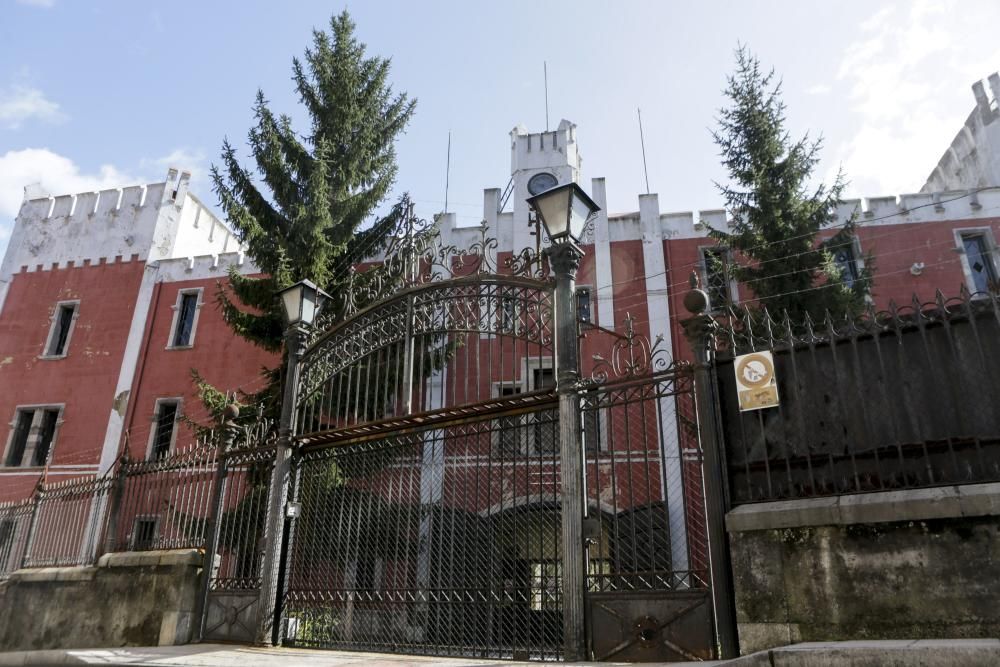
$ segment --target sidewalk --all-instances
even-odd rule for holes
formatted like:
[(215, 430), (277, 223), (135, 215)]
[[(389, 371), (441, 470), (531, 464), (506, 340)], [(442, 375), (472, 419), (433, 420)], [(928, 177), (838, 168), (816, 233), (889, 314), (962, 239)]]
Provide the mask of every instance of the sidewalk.
[[(0, 653), (0, 667), (12, 667), (50, 665), (107, 665), (153, 667), (337, 667), (483, 667), (488, 666), (527, 667), (541, 664), (482, 659), (430, 657), (283, 648), (265, 648), (211, 644), (194, 644), (182, 646), (103, 649), (70, 649)], [(694, 663), (644, 663), (650, 667), (687, 666), (770, 667), (993, 667), (1000, 664), (1000, 639), (972, 639), (968, 640), (898, 640), (804, 643), (757, 653), (732, 660)], [(561, 663), (568, 667), (586, 665), (623, 665), (629, 663)]]
[[(429, 667), (529, 666), (536, 667), (544, 663), (466, 658), (450, 658), (284, 648), (264, 648), (215, 644), (192, 644), (180, 646), (103, 649), (70, 649), (0, 653), (0, 667), (19, 667), (25, 665), (106, 665), (156, 667), (296, 667), (301, 665), (311, 667)], [(650, 666), (689, 665), (693, 663), (645, 663)], [(610, 665), (615, 663), (559, 663), (568, 666), (594, 664)], [(704, 666), (722, 665), (722, 661), (696, 663)]]

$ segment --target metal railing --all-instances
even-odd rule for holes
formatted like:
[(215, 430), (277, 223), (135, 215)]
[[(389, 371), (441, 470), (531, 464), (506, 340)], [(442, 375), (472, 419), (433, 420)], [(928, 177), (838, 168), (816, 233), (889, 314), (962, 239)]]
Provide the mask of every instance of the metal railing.
[[(275, 453), (266, 441), (274, 435), (259, 425), (248, 429), (234, 429), (227, 439), (219, 433), (208, 434), (168, 457), (154, 460), (120, 459), (107, 474), (54, 482), (42, 478), (29, 499), (0, 504), (0, 580), (19, 568), (93, 565), (101, 554), (114, 551), (139, 551), (205, 547), (213, 517), (218, 519), (222, 541), (220, 577), (245, 579), (244, 572), (257, 572), (260, 558), (257, 547), (261, 522), (265, 510), (258, 506), (266, 501), (259, 489), (268, 483), (255, 478), (253, 468), (265, 458), (268, 467)], [(220, 485), (219, 475), (228, 476)], [(229, 460), (228, 471), (222, 464)]]
[[(735, 505), (751, 502), (994, 481), (1000, 480), (1000, 412), (995, 405), (1000, 392), (1000, 296), (964, 293), (950, 300), (939, 293), (933, 302), (922, 302), (915, 297), (907, 306), (892, 305), (885, 311), (870, 310), (856, 318), (793, 322), (785, 315), (775, 318), (765, 312), (732, 312), (720, 320), (716, 335), (716, 374), (731, 503)], [(781, 406), (752, 412), (740, 412), (736, 397), (733, 356), (759, 350), (773, 351)]]

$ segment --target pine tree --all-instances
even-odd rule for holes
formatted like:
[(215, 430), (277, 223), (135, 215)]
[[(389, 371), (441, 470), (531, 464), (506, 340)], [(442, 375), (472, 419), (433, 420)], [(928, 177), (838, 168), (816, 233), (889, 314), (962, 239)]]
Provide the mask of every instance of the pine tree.
[(842, 171), (831, 186), (810, 185), (823, 140), (811, 141), (807, 135), (794, 143), (786, 129), (785, 105), (781, 99), (781, 83), (774, 80), (774, 72), (762, 73), (759, 61), (742, 46), (737, 51), (737, 73), (726, 78), (729, 106), (720, 110), (719, 129), (712, 134), (729, 175), (729, 184), (716, 184), (722, 194), (731, 223), (728, 230), (711, 229), (710, 236), (732, 252), (734, 262), (727, 268), (733, 278), (752, 292), (748, 305), (756, 309), (765, 307), (772, 313), (786, 309), (794, 318), (806, 314), (821, 318), (827, 310), (836, 316), (862, 311), (872, 283), (872, 261), (869, 255), (857, 279), (848, 276), (835, 260), (836, 253), (851, 249), (857, 222), (852, 218), (837, 227), (834, 235), (820, 242), (820, 232), (837, 223), (836, 209), (846, 184)]
[[(394, 143), (414, 112), (415, 102), (404, 93), (395, 94), (388, 80), (390, 59), (366, 55), (366, 47), (354, 37), (355, 25), (346, 11), (332, 18), (329, 32), (314, 29), (312, 45), (301, 59), (293, 58), (293, 82), (310, 120), (308, 133), (297, 134), (288, 115), (275, 115), (262, 91), (258, 91), (253, 109), (255, 123), (247, 138), (256, 173), (240, 163), (235, 147), (226, 139), (223, 144), (220, 167), (212, 166), (213, 185), (227, 219), (246, 249), (247, 256), (261, 269), (263, 277), (250, 277), (231, 271), (228, 290), (219, 290), (218, 298), (225, 320), (236, 334), (270, 351), (280, 351), (284, 324), (274, 293), (302, 279), (310, 279), (327, 292), (337, 296), (349, 279), (354, 264), (384, 247), (410, 206), (405, 196), (385, 215), (363, 230), (362, 226), (386, 199), (397, 172)], [(273, 369), (268, 388), (252, 397), (272, 414), (279, 395), (279, 369)], [(195, 373), (202, 399), (213, 413), (221, 410), (226, 398)], [(336, 300), (325, 307), (336, 311), (344, 302)]]

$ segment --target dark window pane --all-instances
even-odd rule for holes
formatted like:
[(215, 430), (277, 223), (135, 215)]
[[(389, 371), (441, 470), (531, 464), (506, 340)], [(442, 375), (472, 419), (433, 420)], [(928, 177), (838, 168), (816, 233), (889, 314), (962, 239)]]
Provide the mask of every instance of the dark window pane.
[(728, 252), (725, 248), (703, 249), (703, 256), (705, 267), (705, 290), (709, 297), (709, 308), (713, 310), (725, 307), (733, 301), (730, 289), (730, 280), (728, 268)]
[(21, 465), (34, 413), (33, 409), (18, 411), (14, 434), (11, 443), (5, 463), (5, 465), (15, 467)]
[[(554, 410), (546, 410), (531, 415), (534, 433), (534, 453), (552, 453), (558, 451), (558, 412)], [(536, 391), (554, 388), (555, 384), (554, 370), (549, 368), (534, 369), (533, 373), (534, 385), (533, 389)]]
[(592, 322), (591, 301), (591, 293), (589, 288), (581, 288), (576, 291), (577, 301), (578, 320), (582, 322)]
[(157, 519), (147, 519), (137, 518), (133, 526), (132, 543), (132, 549), (137, 551), (152, 550), (156, 539), (157, 525)]
[(859, 275), (856, 259), (852, 245), (844, 245), (836, 248), (834, 254), (834, 261), (841, 271), (841, 279), (847, 287), (851, 288), (858, 279)]
[(175, 346), (186, 346), (191, 344), (191, 337), (196, 310), (198, 297), (198, 293), (182, 294), (173, 344)]
[[(498, 441), (501, 454), (506, 455), (512, 455), (518, 452), (518, 448), (517, 444), (519, 432), (519, 421), (520, 417), (514, 416), (505, 416), (498, 419)], [(499, 394), (502, 397), (509, 397), (520, 393), (520, 387), (512, 385), (500, 387)]]
[(161, 403), (157, 415), (155, 432), (151, 458), (157, 460), (164, 458), (169, 454), (175, 423), (177, 408), (177, 403)]
[(53, 440), (59, 413), (57, 410), (44, 410), (39, 437), (35, 450), (32, 466), (42, 466), (46, 464)]
[(58, 308), (56, 327), (50, 342), (50, 347), (46, 354), (53, 356), (60, 356), (66, 354), (66, 346), (73, 317), (75, 310), (75, 305), (63, 305)]
[(988, 292), (996, 283), (996, 277), (989, 248), (983, 235), (982, 234), (963, 236), (963, 245), (971, 272), (976, 292)]

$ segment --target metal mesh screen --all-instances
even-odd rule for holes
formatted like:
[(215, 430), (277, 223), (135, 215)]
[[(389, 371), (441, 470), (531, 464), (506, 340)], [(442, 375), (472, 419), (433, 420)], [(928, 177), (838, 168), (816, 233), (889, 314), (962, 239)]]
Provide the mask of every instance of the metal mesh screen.
[(701, 484), (701, 465), (691, 373), (684, 368), (626, 382), (597, 386), (581, 394), (582, 429), (584, 437), (588, 510), (588, 591), (595, 592), (674, 590), (690, 588), (707, 588), (707, 542)]
[(543, 443), (557, 441), (558, 422), (552, 398), (530, 407), (513, 399), (507, 409), (473, 419), (393, 432), (363, 441), (306, 450), (296, 468), (296, 496), (302, 512), (292, 525), (283, 609), (285, 642), (294, 645), (485, 657), (555, 659), (560, 655), (562, 639), (559, 485), (559, 457)]

